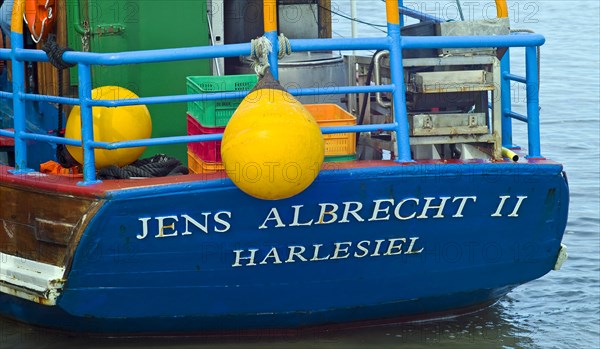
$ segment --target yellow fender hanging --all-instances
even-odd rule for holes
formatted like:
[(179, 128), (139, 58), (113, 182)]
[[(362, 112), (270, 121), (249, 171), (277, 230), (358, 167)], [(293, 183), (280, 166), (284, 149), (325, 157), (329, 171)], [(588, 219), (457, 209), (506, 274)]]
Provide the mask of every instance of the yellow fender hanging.
[(311, 184), (318, 174), (324, 159), (324, 139), (318, 124), (306, 108), (276, 82), (268, 71), (251, 92), (245, 97), (231, 118), (224, 132), (221, 149), (222, 158), (227, 174), (239, 189), (254, 197), (267, 200), (277, 200), (291, 197), (303, 191)]

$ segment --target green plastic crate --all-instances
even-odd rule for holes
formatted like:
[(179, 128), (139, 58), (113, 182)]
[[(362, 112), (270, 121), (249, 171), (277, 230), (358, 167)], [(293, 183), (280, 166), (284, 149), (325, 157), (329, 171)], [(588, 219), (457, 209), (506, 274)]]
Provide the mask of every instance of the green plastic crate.
[(349, 155), (343, 155), (329, 156), (325, 156), (324, 162), (339, 162), (352, 161), (356, 160), (356, 154), (351, 154)]
[[(245, 74), (243, 75), (213, 76), (191, 76), (187, 77), (187, 94), (197, 94), (251, 90), (258, 81), (256, 74)], [(225, 99), (221, 100), (199, 101), (188, 102), (188, 114), (197, 120), (203, 127), (222, 127), (226, 125), (240, 103), (242, 99)]]

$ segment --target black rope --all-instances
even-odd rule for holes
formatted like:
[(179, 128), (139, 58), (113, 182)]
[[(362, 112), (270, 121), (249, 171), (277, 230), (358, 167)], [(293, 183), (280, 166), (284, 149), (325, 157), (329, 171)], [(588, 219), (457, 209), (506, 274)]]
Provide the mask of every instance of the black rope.
[(70, 68), (76, 65), (73, 63), (69, 63), (64, 61), (62, 57), (65, 52), (69, 51), (73, 51), (73, 49), (66, 47), (60, 47), (56, 41), (56, 34), (49, 34), (48, 38), (42, 47), (42, 50), (46, 53), (51, 64), (59, 70)]
[(120, 168), (114, 165), (99, 170), (98, 175), (98, 179), (127, 179), (133, 177), (159, 177), (188, 174), (189, 172), (188, 168), (182, 165), (180, 161), (175, 158), (163, 154), (159, 154), (150, 158), (142, 159), (136, 161), (129, 165)]

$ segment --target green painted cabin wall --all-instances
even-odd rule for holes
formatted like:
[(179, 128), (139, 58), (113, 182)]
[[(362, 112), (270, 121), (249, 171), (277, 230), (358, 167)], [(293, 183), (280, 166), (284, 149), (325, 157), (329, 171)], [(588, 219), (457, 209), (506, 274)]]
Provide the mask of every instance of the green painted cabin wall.
[[(81, 35), (75, 28), (75, 22), (89, 21), (92, 34), (90, 38), (90, 52), (114, 52), (197, 46), (205, 46), (209, 44), (209, 36), (205, 1), (173, 0), (130, 0), (126, 1), (110, 0), (79, 0), (67, 2), (68, 10), (69, 45), (76, 50), (82, 50)], [(112, 67), (102, 66), (94, 67), (92, 72), (93, 86), (116, 85), (125, 87), (144, 97), (174, 94), (186, 94), (186, 75), (210, 75), (210, 60), (196, 60), (194, 61), (158, 63)], [(185, 103), (162, 105), (148, 105), (153, 123), (152, 137), (186, 135), (186, 117), (187, 107)], [(148, 157), (160, 152), (175, 156), (183, 162), (187, 163), (186, 144), (149, 147), (142, 157)], [(112, 25), (124, 27), (122, 32), (114, 34), (98, 33), (98, 28)], [(71, 75), (71, 83), (75, 85), (77, 80), (75, 68)]]

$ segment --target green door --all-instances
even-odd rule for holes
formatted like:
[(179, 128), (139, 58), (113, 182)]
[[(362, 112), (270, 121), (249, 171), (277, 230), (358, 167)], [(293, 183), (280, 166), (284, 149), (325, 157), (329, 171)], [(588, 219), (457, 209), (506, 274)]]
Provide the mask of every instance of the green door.
[[(102, 53), (210, 45), (209, 40), (206, 1), (174, 0), (131, 0), (125, 1), (103, 0), (79, 0), (75, 2), (67, 2), (68, 9), (67, 13), (69, 46), (76, 50)], [(210, 75), (210, 60), (195, 60), (190, 61), (121, 66), (116, 67), (96, 66), (92, 72), (93, 86), (116, 85), (128, 88), (142, 97), (182, 94), (186, 94), (186, 77), (194, 75)], [(186, 135), (186, 102), (176, 104), (148, 105), (153, 123), (153, 137)], [(187, 164), (186, 144), (149, 147), (142, 157), (152, 156), (157, 153), (164, 153), (175, 157)], [(71, 71), (71, 84), (77, 84), (76, 68)]]

